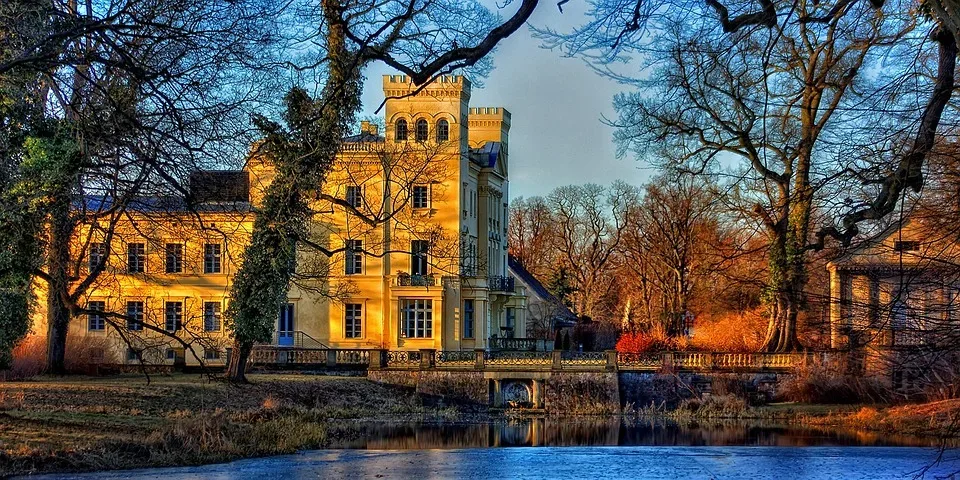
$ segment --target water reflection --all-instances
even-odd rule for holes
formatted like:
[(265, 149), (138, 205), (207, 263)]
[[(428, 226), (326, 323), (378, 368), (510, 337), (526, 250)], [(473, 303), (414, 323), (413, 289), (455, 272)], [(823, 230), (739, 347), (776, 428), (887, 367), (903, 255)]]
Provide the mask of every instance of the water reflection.
[(628, 421), (617, 418), (568, 419), (564, 418), (526, 418), (474, 424), (363, 423), (342, 426), (344, 431), (337, 436), (343, 439), (333, 448), (347, 448), (385, 450), (402, 449), (443, 449), (489, 447), (544, 446), (763, 446), (798, 447), (817, 446), (941, 446), (941, 441), (933, 437), (889, 436), (863, 431), (774, 425), (758, 422), (734, 421), (700, 422), (679, 422), (668, 419), (651, 419)]

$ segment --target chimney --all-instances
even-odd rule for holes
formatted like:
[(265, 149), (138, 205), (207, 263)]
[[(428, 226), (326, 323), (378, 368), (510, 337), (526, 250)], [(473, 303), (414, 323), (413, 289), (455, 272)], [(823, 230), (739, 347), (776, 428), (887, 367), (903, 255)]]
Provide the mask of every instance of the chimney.
[(378, 135), (378, 125), (368, 121), (361, 121), (361, 133), (367, 133), (373, 135)]

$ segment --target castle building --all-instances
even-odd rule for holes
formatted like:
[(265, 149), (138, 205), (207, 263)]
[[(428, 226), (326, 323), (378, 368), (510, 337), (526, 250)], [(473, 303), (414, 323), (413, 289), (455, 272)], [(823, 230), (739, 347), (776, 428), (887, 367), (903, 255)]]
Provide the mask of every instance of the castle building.
[[(510, 113), (501, 107), (470, 108), (470, 81), (460, 76), (445, 76), (419, 90), (406, 76), (384, 75), (385, 115), (383, 125), (363, 121), (359, 133), (344, 139), (338, 158), (311, 204), (315, 213), (308, 228), (310, 237), (298, 244), (297, 263), (287, 302), (278, 313), (273, 345), (282, 347), (468, 350), (489, 348), (492, 339), (526, 336), (526, 295), (509, 274), (507, 255), (508, 183)], [(104, 363), (223, 361), (231, 342), (223, 321), (231, 283), (253, 229), (254, 213), (274, 175), (270, 159), (254, 150), (243, 171), (196, 172), (192, 177), (187, 198), (144, 198), (135, 200), (115, 222), (91, 221), (78, 230), (74, 258), (80, 258), (78, 282), (100, 270), (82, 298), (88, 310), (105, 312), (76, 315), (69, 328), (74, 344), (99, 345)], [(46, 313), (39, 309), (33, 325), (43, 328)], [(158, 331), (175, 333), (180, 342)]]

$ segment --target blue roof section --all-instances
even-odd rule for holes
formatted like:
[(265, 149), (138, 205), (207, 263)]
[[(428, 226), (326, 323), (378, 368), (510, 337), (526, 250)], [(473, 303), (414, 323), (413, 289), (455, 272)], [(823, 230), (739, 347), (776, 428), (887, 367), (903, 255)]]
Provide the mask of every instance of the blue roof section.
[(501, 142), (488, 142), (476, 149), (471, 149), (471, 160), (482, 167), (487, 168), (494, 168), (499, 159), (501, 150)]
[[(182, 197), (176, 196), (139, 196), (129, 199), (124, 207), (126, 211), (142, 213), (174, 213), (197, 212), (224, 213), (244, 213), (252, 211), (249, 202), (236, 201), (230, 202), (209, 202), (197, 203), (192, 205)], [(102, 212), (114, 207), (114, 198), (94, 195), (87, 195), (74, 201), (74, 208), (95, 212)]]
[(374, 142), (385, 142), (385, 137), (377, 135), (372, 133), (366, 132), (362, 132), (356, 135), (352, 135), (343, 137), (342, 141), (345, 143), (351, 143)]

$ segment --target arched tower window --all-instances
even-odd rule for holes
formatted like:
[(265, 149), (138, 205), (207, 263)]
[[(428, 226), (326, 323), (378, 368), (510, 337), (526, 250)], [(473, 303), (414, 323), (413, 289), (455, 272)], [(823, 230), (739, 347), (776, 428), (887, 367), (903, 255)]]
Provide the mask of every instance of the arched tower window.
[(436, 131), (437, 138), (437, 142), (440, 143), (445, 142), (449, 140), (449, 123), (444, 119), (440, 119), (437, 124), (437, 133)]
[(401, 119), (396, 122), (395, 127), (395, 136), (397, 141), (403, 140), (407, 140), (408, 134), (408, 126), (406, 120)]
[(428, 122), (424, 119), (419, 119), (416, 123), (416, 128), (415, 137), (416, 141), (421, 142), (427, 141), (428, 137)]

